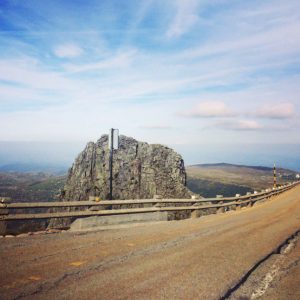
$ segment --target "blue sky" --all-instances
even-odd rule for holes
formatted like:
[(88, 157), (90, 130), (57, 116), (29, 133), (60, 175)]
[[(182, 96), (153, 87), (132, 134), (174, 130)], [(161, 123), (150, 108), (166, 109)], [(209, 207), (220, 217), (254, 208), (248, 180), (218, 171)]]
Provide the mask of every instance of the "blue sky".
[(148, 142), (194, 148), (201, 145), (260, 144), (300, 144), (299, 126), (300, 100), (300, 2), (292, 0), (248, 1), (201, 0), (155, 1), (78, 1), (0, 0), (0, 116), (1, 120), (0, 141), (81, 142), (94, 141), (111, 127), (119, 128), (121, 133)]

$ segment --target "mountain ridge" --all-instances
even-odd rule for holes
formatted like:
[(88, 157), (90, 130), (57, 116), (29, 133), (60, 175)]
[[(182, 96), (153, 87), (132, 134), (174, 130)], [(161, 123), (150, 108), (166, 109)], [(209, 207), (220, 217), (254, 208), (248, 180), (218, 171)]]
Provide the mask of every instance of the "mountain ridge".
[[(272, 171), (274, 167), (270, 167), (258, 165), (245, 165), (235, 164), (222, 162), (220, 163), (213, 163), (195, 164), (189, 165), (186, 167), (196, 167), (194, 166), (201, 167), (228, 167), (247, 168), (256, 170), (267, 171)], [(288, 171), (296, 174), (299, 172), (290, 169), (278, 167), (276, 167), (277, 170)]]

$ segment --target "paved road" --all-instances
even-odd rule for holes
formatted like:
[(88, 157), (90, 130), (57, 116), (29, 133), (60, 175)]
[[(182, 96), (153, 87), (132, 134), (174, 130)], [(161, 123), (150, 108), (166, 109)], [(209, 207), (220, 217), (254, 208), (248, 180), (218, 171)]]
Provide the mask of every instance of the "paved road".
[[(300, 229), (300, 185), (293, 189), (251, 208), (193, 219), (140, 225), (94, 232), (64, 233), (0, 239), (0, 299), (30, 299), (219, 299), (225, 296), (232, 299), (245, 299), (257, 294), (257, 290), (265, 290), (261, 296), (265, 299), (288, 299), (299, 299), (300, 287), (299, 268), (300, 262), (299, 235), (292, 235)], [(265, 281), (269, 272), (275, 278), (261, 287), (258, 283)], [(290, 244), (284, 242), (291, 237)]]

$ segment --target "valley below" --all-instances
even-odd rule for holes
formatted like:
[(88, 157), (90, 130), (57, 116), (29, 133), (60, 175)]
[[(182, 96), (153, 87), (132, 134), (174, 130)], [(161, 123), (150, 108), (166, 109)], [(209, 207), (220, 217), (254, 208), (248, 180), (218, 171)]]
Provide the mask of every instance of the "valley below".
[[(214, 197), (218, 194), (228, 197), (238, 194), (244, 195), (248, 192), (252, 192), (255, 190), (259, 191), (263, 189), (270, 188), (273, 186), (274, 177), (273, 176), (273, 168), (258, 166), (251, 166), (237, 165), (222, 163), (217, 164), (199, 164), (186, 167), (187, 177), (187, 185), (190, 190), (206, 198), (210, 197)], [(281, 185), (291, 181), (295, 180), (297, 172), (291, 170), (279, 168), (277, 171), (277, 184)]]
[[(273, 169), (259, 166), (246, 166), (227, 164), (223, 163), (221, 164), (203, 164), (188, 166), (186, 167), (187, 177), (187, 187), (194, 193), (199, 194), (203, 197), (214, 197), (218, 194), (225, 196), (235, 196), (236, 193), (242, 195), (255, 190), (259, 191), (273, 186)], [(13, 202), (45, 202), (58, 201), (60, 193), (66, 183), (67, 175), (41, 172), (2, 172), (0, 174), (0, 197), (10, 197)], [(277, 180), (277, 184), (284, 184), (287, 182), (295, 180), (296, 172), (288, 169), (278, 169)]]

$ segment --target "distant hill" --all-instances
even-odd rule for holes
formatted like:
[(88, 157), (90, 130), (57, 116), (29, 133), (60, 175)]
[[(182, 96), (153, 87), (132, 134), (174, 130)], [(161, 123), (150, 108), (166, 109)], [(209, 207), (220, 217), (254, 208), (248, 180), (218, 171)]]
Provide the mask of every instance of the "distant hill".
[[(273, 171), (273, 167), (257, 166), (251, 166), (234, 164), (224, 163), (217, 163), (213, 164), (199, 164), (193, 165), (190, 167), (195, 167), (196, 166), (206, 168), (245, 168), (258, 170), (265, 171)], [(287, 172), (291, 174), (297, 174), (297, 172), (289, 169), (279, 168), (277, 168), (278, 171)]]
[(56, 200), (56, 196), (63, 187), (66, 180), (66, 176), (59, 176), (51, 175), (40, 172), (36, 173), (31, 173), (5, 172), (0, 172), (0, 197), (11, 197), (13, 202), (45, 202), (52, 201)]
[[(273, 168), (262, 166), (254, 166), (238, 165), (223, 163), (217, 163), (215, 164), (199, 164), (186, 167), (187, 175), (187, 185), (193, 192), (198, 193), (205, 197), (213, 197), (217, 194), (222, 194), (225, 196), (233, 196), (237, 193), (244, 194), (248, 191), (259, 190), (273, 186)], [(282, 184), (286, 182), (295, 180), (297, 172), (288, 169), (278, 168), (277, 171), (277, 180), (278, 184)]]
[(58, 175), (62, 175), (67, 173), (68, 167), (64, 165), (47, 164), (27, 163), (21, 163), (15, 162), (17, 163), (13, 163), (2, 165), (0, 165), (0, 172), (16, 172), (20, 173), (37, 172), (41, 172)]
[(262, 170), (266, 171), (273, 170), (273, 168), (261, 166), (252, 166), (240, 165), (224, 163), (218, 163), (214, 164), (197, 164), (192, 166), (196, 166), (206, 168), (214, 167), (221, 168), (228, 168), (232, 167), (241, 168), (249, 168), (258, 170)]

